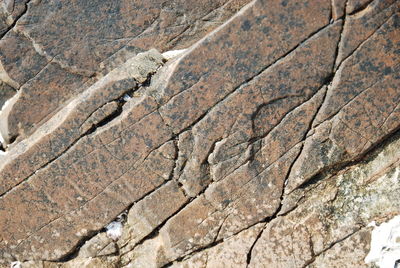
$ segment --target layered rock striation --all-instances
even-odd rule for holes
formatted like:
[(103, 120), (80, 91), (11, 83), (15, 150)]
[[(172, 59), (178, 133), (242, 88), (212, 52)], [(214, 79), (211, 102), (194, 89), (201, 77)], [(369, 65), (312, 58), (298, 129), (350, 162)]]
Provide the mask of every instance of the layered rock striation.
[(0, 265), (8, 266), (12, 262), (23, 267), (366, 267), (379, 264), (378, 260), (365, 259), (371, 247), (372, 222), (383, 224), (399, 214), (400, 146), (400, 2), (395, 0), (269, 1), (265, 0), (195, 1), (23, 1), (3, 0), (0, 4), (0, 102), (3, 106), (0, 115), (2, 146), (0, 160)]

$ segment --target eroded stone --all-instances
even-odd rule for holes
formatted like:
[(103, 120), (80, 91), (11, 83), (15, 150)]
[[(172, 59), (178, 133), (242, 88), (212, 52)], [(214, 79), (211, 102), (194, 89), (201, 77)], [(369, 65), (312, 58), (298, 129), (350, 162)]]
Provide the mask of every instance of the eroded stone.
[(316, 117), (314, 126), (324, 122), (315, 129), (316, 134), (307, 138), (304, 148), (299, 158), (294, 165), (289, 178), (289, 184), (285, 191), (290, 192), (319, 173), (335, 165), (339, 165), (344, 162), (353, 160), (362, 155), (383, 139), (398, 129), (398, 124), (393, 122), (398, 116), (398, 106), (400, 94), (398, 87), (400, 80), (398, 75), (400, 55), (394, 47), (387, 43), (398, 42), (400, 36), (398, 28), (394, 27), (400, 18), (397, 13), (388, 20), (386, 24), (364, 43), (354, 55), (344, 62), (335, 75), (331, 84), (328, 88), (326, 99)]
[[(177, 1), (129, 4), (126, 0), (111, 6), (109, 1), (81, 3), (59, 3), (48, 1), (31, 1), (27, 10), (0, 42), (4, 48), (1, 53), (0, 79), (18, 91), (11, 110), (1, 115), (12, 133), (26, 133), (26, 139), (20, 135), (2, 154), (0, 169), (0, 263), (18, 259), (24, 265), (43, 267), (160, 267), (164, 266), (191, 267), (302, 267), (351, 263), (363, 267), (362, 259), (368, 246), (369, 229), (364, 227), (372, 220), (382, 222), (398, 214), (398, 133), (400, 112), (398, 38), (398, 3), (391, 1), (252, 1), (223, 25), (211, 32), (247, 1)], [(128, 221), (118, 222), (118, 236), (110, 238), (104, 230), (121, 212), (128, 213)], [(162, 51), (181, 48), (192, 45), (176, 54), (151, 51), (131, 57), (153, 46)], [(59, 33), (75, 33), (77, 22), (85, 21), (77, 34), (60, 38)], [(12, 1), (7, 1), (0, 12), (11, 12)], [(70, 22), (69, 28), (64, 26), (71, 13), (78, 14)], [(18, 46), (29, 56), (23, 59), (17, 54)], [(37, 15), (52, 7), (46, 19)], [(347, 247), (356, 248), (354, 259)], [(22, 115), (28, 120), (19, 122), (16, 118)], [(24, 109), (39, 102), (30, 112)], [(35, 61), (35, 68), (25, 71)], [(49, 91), (42, 91), (47, 83)]]
[(4, 103), (9, 99), (15, 94), (15, 89), (12, 87), (1, 81), (0, 82), (0, 107), (3, 107)]
[[(337, 176), (320, 182), (314, 187), (310, 186), (309, 191), (305, 193), (309, 198), (302, 199), (294, 210), (268, 223), (266, 228), (254, 247), (250, 267), (257, 267), (261, 264), (274, 267), (301, 267), (316, 261), (316, 265), (321, 263), (323, 259), (327, 257), (327, 266), (331, 265), (336, 266), (339, 260), (330, 260), (331, 256), (335, 256), (336, 250), (343, 253), (340, 257), (340, 262), (344, 262), (350, 258), (352, 262), (360, 263), (368, 252), (368, 246), (358, 246), (356, 253), (353, 248), (346, 253), (345, 246), (341, 247), (339, 243), (351, 244), (358, 240), (366, 245), (369, 245), (370, 229), (363, 229), (373, 220), (381, 221), (399, 213), (398, 205), (398, 198), (393, 198), (392, 194), (399, 191), (398, 183), (399, 177), (399, 156), (398, 146), (400, 141), (398, 137), (390, 143), (378, 154), (371, 156), (370, 160), (365, 163), (357, 165)], [(356, 254), (353, 258), (346, 254)], [(387, 195), (388, 190), (391, 194)]]
[[(2, 7), (0, 14), (0, 36), (5, 35), (0, 42), (0, 61), (9, 76), (14, 82), (15, 88), (24, 87), (24, 91), (9, 118), (11, 136), (18, 136), (22, 139), (28, 136), (49, 118), (44, 118), (60, 109), (67, 102), (101, 77), (137, 54), (153, 48), (164, 51), (186, 47), (192, 44), (225, 21), (250, 0), (237, 0), (231, 1), (223, 0), (202, 2), (196, 1), (130, 1), (114, 2), (98, 0), (89, 2), (60, 2), (48, 0), (44, 1), (21, 1), (7, 0)], [(31, 112), (32, 107), (38, 107), (35, 111)], [(24, 85), (28, 80), (30, 85)]]

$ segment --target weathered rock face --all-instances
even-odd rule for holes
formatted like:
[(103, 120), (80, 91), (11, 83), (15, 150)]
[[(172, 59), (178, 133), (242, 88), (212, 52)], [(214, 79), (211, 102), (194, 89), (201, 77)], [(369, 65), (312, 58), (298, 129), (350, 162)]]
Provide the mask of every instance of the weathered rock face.
[(0, 43), (0, 79), (19, 91), (14, 107), (8, 116), (8, 137), (19, 137), (21, 139), (31, 133), (67, 101), (96, 81), (103, 75), (136, 54), (154, 48), (163, 51), (187, 47), (202, 36), (221, 24), (250, 0), (174, 1), (100, 1), (25, 1), (3, 0), (0, 4), (3, 9), (0, 14), (5, 18), (1, 23), (5, 24)]
[[(16, 92), (3, 108), (0, 115), (0, 127), (5, 149), (0, 156), (0, 265), (18, 261), (24, 267), (368, 267), (364, 260), (370, 248), (372, 221), (382, 223), (399, 214), (400, 146), (400, 2), (383, 0), (313, 1), (138, 1), (5, 1), (0, 4), (5, 18), (0, 47), (0, 74), (3, 103)], [(182, 48), (177, 52), (159, 53)]]

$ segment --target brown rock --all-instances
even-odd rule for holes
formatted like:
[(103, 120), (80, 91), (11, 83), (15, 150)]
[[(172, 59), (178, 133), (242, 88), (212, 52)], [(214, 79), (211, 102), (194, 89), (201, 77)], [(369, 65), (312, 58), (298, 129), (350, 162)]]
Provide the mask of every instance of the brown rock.
[[(156, 50), (151, 52), (138, 55), (109, 74), (79, 95), (58, 113), (45, 125), (27, 139), (15, 145), (14, 149), (9, 151), (6, 159), (0, 163), (0, 178), (2, 182), (0, 189), (0, 193), (3, 194), (14, 186), (25, 180), (62, 154), (90, 130), (94, 123), (99, 122), (113, 111), (108, 111), (101, 117), (104, 110), (107, 103), (112, 102), (127, 93), (136, 90), (137, 80), (141, 81), (150, 73), (155, 72), (158, 67), (162, 65), (162, 57)], [(147, 108), (152, 105), (155, 107), (154, 101), (149, 98), (137, 98), (131, 103), (143, 104), (138, 106), (137, 115), (136, 120), (134, 114), (128, 122), (133, 124), (139, 118), (148, 114), (151, 109)], [(8, 113), (3, 113), (0, 117), (4, 117), (1, 121), (7, 120)], [(138, 71), (139, 66), (143, 72), (145, 66), (147, 66), (147, 72), (143, 74)], [(132, 64), (135, 62), (141, 62), (141, 64)]]
[(340, 45), (337, 58), (336, 65), (339, 65), (344, 60), (351, 55), (360, 47), (360, 45), (373, 36), (376, 31), (382, 28), (385, 23), (390, 19), (393, 14), (398, 13), (400, 9), (400, 5), (399, 1), (385, 0), (370, 1), (348, 1), (347, 8), (347, 13), (352, 13), (359, 6), (365, 5), (361, 2), (371, 2), (368, 6), (354, 14), (346, 16)]
[[(188, 200), (176, 182), (169, 182), (147, 196), (142, 200), (136, 203), (129, 211), (127, 223), (125, 230), (126, 230), (121, 238), (118, 242), (121, 254), (128, 252), (134, 248), (137, 244), (140, 241), (152, 232), (162, 223), (170, 217), (184, 205)], [(160, 202), (160, 200), (168, 200), (168, 202)]]
[(200, 252), (181, 262), (174, 263), (171, 267), (178, 268), (191, 268), (200, 267), (209, 268), (213, 267), (217, 268), (221, 267), (246, 267), (247, 263), (247, 253), (256, 239), (264, 224), (258, 224), (245, 230), (236, 235), (229, 238), (222, 243)]
[[(54, 111), (64, 103), (75, 95), (81, 93), (80, 85), (86, 81), (86, 78), (82, 76), (65, 72), (58, 64), (50, 62), (37, 73), (35, 77), (26, 82), (20, 87), (17, 95), (17, 99), (7, 117), (8, 121), (8, 137), (16, 137), (21, 135), (20, 139), (30, 134), (30, 129), (35, 129), (53, 115), (52, 111)], [(65, 91), (65, 87), (73, 88), (76, 90)], [(43, 87), (48, 90), (43, 91)]]
[[(354, 166), (342, 174), (317, 184), (306, 189), (304, 201), (299, 201), (295, 209), (267, 224), (251, 255), (250, 267), (300, 267), (314, 263), (314, 267), (321, 265), (328, 267), (338, 267), (339, 263), (343, 263), (342, 267), (352, 267), (351, 263), (358, 263), (362, 267), (366, 265), (362, 262), (369, 250), (370, 229), (362, 229), (373, 220), (389, 218), (399, 213), (398, 204), (398, 198), (393, 199), (391, 195), (400, 191), (398, 185), (399, 159), (400, 155), (398, 150), (399, 136), (388, 145), (379, 153), (371, 156), (365, 163)], [(353, 244), (357, 247), (345, 248)], [(387, 196), (388, 190), (391, 194)]]
[(342, 18), (346, 12), (346, 2), (350, 2), (346, 0), (332, 0), (332, 19), (336, 20)]
[(0, 107), (3, 107), (4, 103), (9, 99), (15, 94), (15, 89), (12, 87), (3, 82), (0, 81)]
[(329, 268), (340, 267), (370, 267), (364, 261), (365, 256), (368, 254), (368, 249), (370, 246), (370, 230), (362, 229), (344, 240), (336, 244), (331, 248), (317, 256), (315, 259), (308, 267), (312, 268), (317, 267), (325, 267)]
[(0, 37), (2, 37), (12, 28), (14, 23), (26, 12), (29, 0), (4, 0), (1, 2), (0, 9)]
[[(319, 54), (318, 59), (322, 64), (314, 72), (310, 70), (311, 66), (304, 66), (309, 72), (308, 92), (304, 92), (304, 87), (300, 84), (297, 88), (294, 84), (291, 92), (282, 88), (282, 93), (271, 91), (259, 96), (259, 87), (265, 83), (281, 81), (288, 78), (281, 74), (282, 70), (300, 64), (296, 61), (302, 59), (301, 55), (309, 55), (318, 42), (327, 42), (334, 36), (339, 37), (340, 24), (336, 23), (309, 40), (284, 59), (263, 73), (248, 85), (244, 85), (236, 92), (230, 95), (210, 111), (192, 130), (193, 136), (197, 138), (191, 153), (193, 158), (185, 166), (186, 170), (180, 179), (186, 191), (190, 195), (194, 196), (204, 188), (204, 174), (202, 168), (205, 161), (216, 162), (213, 158), (215, 152), (210, 150), (216, 141), (215, 149), (218, 150), (218, 140), (225, 135), (231, 140), (233, 145), (249, 142), (252, 137), (268, 133), (285, 115), (289, 111), (306, 100), (322, 86), (325, 77), (330, 75), (334, 60), (335, 43), (326, 46), (326, 54)], [(206, 200), (201, 196), (185, 208), (168, 222), (160, 231), (164, 241), (172, 251), (164, 253), (170, 258), (175, 258), (180, 255), (237, 232), (249, 225), (274, 214), (280, 203), (279, 199), (287, 171), (297, 155), (300, 146), (297, 146), (269, 168), (257, 171), (251, 164), (242, 166), (220, 183), (211, 184), (205, 193)], [(311, 106), (306, 108), (302, 113), (305, 117), (305, 124), (299, 124), (300, 135), (298, 143), (308, 130), (314, 114), (305, 112), (313, 107), (315, 112), (321, 103), (323, 94), (318, 94)], [(261, 133), (253, 133), (251, 121), (255, 116), (258, 121), (263, 120), (274, 123), (267, 129), (261, 128), (262, 122), (253, 123)], [(263, 109), (277, 107), (272, 105), (275, 99), (286, 109), (276, 114), (268, 112), (259, 112)], [(223, 115), (236, 110), (238, 115), (222, 122)], [(169, 108), (168, 103), (161, 107), (161, 114)], [(239, 116), (239, 129), (235, 129), (235, 119)], [(229, 137), (230, 130), (234, 133), (238, 132), (242, 135)], [(302, 74), (300, 69), (299, 73), (293, 72), (289, 75), (295, 76)], [(251, 195), (244, 193), (243, 189), (250, 190)], [(271, 196), (268, 200), (263, 201), (263, 196)], [(202, 222), (196, 228), (192, 227), (197, 222)], [(294, 95), (293, 100), (289, 98), (284, 97)], [(236, 108), (239, 104), (244, 106), (240, 109)], [(283, 151), (280, 156), (284, 155), (288, 151)], [(182, 59), (178, 64), (184, 64)], [(179, 112), (185, 112), (182, 107)], [(199, 173), (199, 177), (192, 176)], [(188, 215), (192, 216), (188, 222)], [(213, 178), (217, 181), (222, 178)], [(180, 107), (175, 105), (170, 107)]]
[[(145, 161), (139, 161), (138, 165), (132, 166), (125, 163), (134, 160), (130, 159), (120, 162), (109, 160), (109, 153), (103, 153), (92, 154), (78, 162), (70, 169), (60, 167), (57, 171), (62, 176), (66, 176), (71, 179), (63, 183), (65, 189), (62, 194), (55, 191), (60, 181), (60, 176), (55, 176), (53, 180), (46, 182), (48, 189), (47, 193), (31, 191), (32, 199), (35, 198), (39, 202), (48, 202), (46, 207), (35, 205), (32, 201), (29, 207), (18, 206), (18, 212), (25, 213), (22, 209), (30, 209), (31, 213), (36, 213), (42, 217), (26, 222), (25, 228), (32, 229), (38, 231), (26, 238), (26, 231), (16, 232), (12, 227), (13, 219), (8, 218), (4, 219), (11, 224), (8, 232), (2, 233), (5, 241), (14, 241), (18, 239), (23, 239), (15, 250), (21, 253), (20, 257), (29, 255), (35, 259), (39, 258), (54, 259), (59, 258), (64, 255), (82, 238), (103, 227), (134, 201), (139, 199), (162, 184), (166, 178), (161, 177), (152, 171), (151, 165), (155, 163), (165, 168), (164, 174), (173, 168), (173, 161), (163, 157), (161, 151), (166, 150), (170, 151), (174, 148), (169, 142), (158, 150), (151, 152)], [(17, 191), (13, 191), (9, 198), (13, 200), (15, 204), (22, 204), (32, 185), (33, 189), (43, 189), (43, 181), (40, 176), (36, 176)], [(113, 166), (112, 170), (108, 168), (106, 173), (100, 173), (99, 165), (102, 164), (95, 159), (104, 159), (108, 159), (108, 164)], [(79, 176), (95, 177), (96, 184), (86, 181)], [(9, 211), (12, 204), (6, 203), (2, 206)], [(52, 250), (55, 244), (49, 244), (48, 240), (58, 244), (57, 250)], [(43, 226), (43, 221), (50, 221), (50, 223)], [(67, 166), (68, 159), (66, 156), (64, 162)], [(139, 123), (134, 127), (143, 128)], [(20, 200), (15, 196), (20, 195)], [(154, 128), (148, 130), (154, 132)], [(91, 175), (96, 172), (97, 176)], [(78, 172), (80, 167), (82, 171)], [(160, 130), (160, 126), (156, 125)]]
[[(224, 55), (226, 41), (215, 37), (214, 45), (219, 47), (210, 49), (209, 41), (204, 43), (204, 47), (199, 45), (193, 53), (186, 55), (179, 61), (177, 66), (173, 66), (175, 76), (169, 76), (167, 86), (161, 90), (166, 93), (160, 101), (164, 103), (169, 94), (175, 96), (160, 108), (160, 112), (166, 122), (178, 132), (186, 127), (191, 122), (201, 119), (193, 128), (193, 136), (198, 137), (194, 144), (192, 155), (188, 161), (180, 178), (188, 195), (194, 196), (204, 189), (210, 178), (205, 177), (204, 164), (207, 160), (208, 154), (213, 147), (231, 132), (233, 135), (229, 143), (241, 146), (235, 150), (247, 150), (249, 140), (269, 130), (260, 128), (258, 133), (254, 133), (251, 121), (257, 112), (261, 112), (255, 120), (256, 129), (266, 121), (271, 121), (270, 129), (290, 110), (302, 103), (317, 91), (331, 71), (335, 48), (335, 43), (326, 44), (326, 50), (318, 56), (318, 64), (312, 66), (304, 64), (300, 70), (291, 72), (287, 70), (291, 66), (300, 65), (303, 57), (317, 48), (319, 42), (324, 43), (333, 38), (339, 38), (340, 23), (336, 23), (316, 35), (277, 64), (269, 67), (268, 63), (261, 62), (262, 54), (276, 59), (278, 54), (273, 49), (275, 44), (257, 47), (258, 51), (249, 48), (248, 53), (262, 53), (258, 56), (249, 56), (239, 59), (244, 61), (242, 65), (234, 59), (221, 66), (214, 72), (208, 69), (218, 66), (202, 63), (195, 63), (201, 66), (207, 66), (203, 72), (212, 73), (212, 78), (207, 74), (191, 87), (191, 79), (187, 78), (183, 84), (180, 80), (183, 71), (194, 64), (190, 62), (191, 58), (197, 59), (201, 49), (208, 50), (222, 49), (218, 55)], [(288, 74), (293, 80), (303, 75), (303, 70), (310, 70), (305, 80), (308, 88), (301, 85), (293, 86), (293, 90), (283, 87), (279, 89), (269, 88), (259, 92), (263, 85), (285, 83)], [(256, 36), (256, 32), (271, 26), (275, 21), (265, 21), (266, 25), (261, 24), (254, 29), (254, 36), (245, 37), (248, 31), (243, 30), (243, 38), (256, 42), (260, 35)], [(240, 74), (249, 75), (243, 70), (259, 70), (259, 74), (247, 79), (252, 81), (241, 85), (239, 80), (233, 84), (236, 79), (240, 79)], [(239, 28), (246, 19), (243, 14), (237, 17), (237, 22), (218, 34), (224, 35), (228, 32), (237, 32), (229, 29), (234, 27)], [(232, 42), (231, 53), (243, 53), (242, 42)], [(282, 103), (288, 105), (276, 114), (270, 114), (266, 109), (272, 110), (274, 106), (278, 106)], [(220, 75), (222, 69), (233, 73), (226, 84), (221, 82), (229, 77), (224, 74)], [(244, 158), (235, 165), (230, 165), (232, 171), (247, 160)], [(208, 88), (216, 86), (216, 90), (207, 90), (207, 96), (203, 91)], [(199, 70), (197, 75), (192, 71), (189, 75), (202, 77)], [(256, 10), (257, 6), (250, 6), (248, 14), (252, 9)], [(228, 118), (221, 117), (221, 114), (229, 114)], [(282, 47), (274, 47), (278, 52)], [(206, 58), (202, 57), (202, 61), (206, 62)], [(266, 39), (264, 43), (272, 42)], [(192, 109), (185, 109), (188, 105)], [(209, 109), (209, 113), (203, 114)], [(262, 68), (262, 64), (267, 67)]]
[[(163, 94), (159, 102), (164, 105), (159, 109), (161, 114), (168, 125), (172, 127), (175, 133), (189, 126), (204, 114), (208, 110), (223, 100), (244, 83), (252, 80), (279, 59), (287, 54), (300, 43), (328, 24), (330, 6), (325, 2), (315, 2), (311, 5), (291, 1), (286, 5), (275, 2), (265, 11), (262, 1), (255, 1), (231, 20), (228, 26), (220, 29), (217, 34), (211, 35), (180, 59), (177, 65), (173, 65), (174, 71), (173, 75), (168, 76), (168, 84), (162, 83), (163, 88), (159, 89)], [(307, 11), (313, 13), (316, 17), (312, 18), (306, 15)], [(187, 73), (187, 66), (192, 66), (191, 71)], [(190, 112), (182, 107), (191, 107)], [(202, 55), (213, 55), (212, 59)], [(288, 38), (280, 33), (287, 32)], [(215, 90), (205, 90), (208, 88), (215, 88)], [(204, 68), (194, 68), (200, 65)]]
[[(6, 11), (0, 14), (0, 32), (6, 35), (0, 40), (0, 64), (5, 68), (5, 74), (15, 83), (11, 84), (14, 88), (24, 88), (9, 117), (9, 135), (24, 138), (34, 131), (56, 111), (72, 98), (84, 90), (87, 84), (93, 84), (103, 74), (107, 73), (138, 53), (155, 47), (161, 51), (189, 46), (213, 29), (220, 25), (250, 0), (237, 0), (231, 1), (223, 0), (203, 2), (195, 1), (133, 1), (112, 2), (99, 0), (88, 2), (31, 1), (25, 6), (26, 1), (7, 0)], [(6, 82), (2, 77), (0, 67), (0, 78)], [(7, 21), (6, 16), (12, 16)], [(33, 112), (32, 107), (38, 107)]]
[(17, 89), (39, 73), (49, 62), (46, 58), (37, 52), (29, 39), (21, 33), (13, 31), (11, 31), (0, 40), (0, 65), (1, 63), (0, 72), (0, 79)]
[(346, 12), (352, 14), (350, 13), (355, 13), (360, 11), (368, 7), (367, 6), (370, 2), (374, 2), (371, 0), (348, 0), (346, 4)]
[[(114, 257), (114, 258), (105, 259), (99, 258), (78, 259), (75, 259), (70, 262), (64, 264), (59, 267), (61, 268), (73, 268), (77, 267), (88, 268), (117, 268), (118, 266), (118, 259)], [(46, 263), (44, 267), (45, 268), (49, 268), (53, 268), (51, 263), (48, 263), (46, 267)]]
[(115, 253), (118, 251), (112, 239), (108, 237), (106, 233), (102, 232), (94, 237), (88, 241), (81, 247), (79, 251), (78, 258), (84, 258), (95, 257), (105, 255), (110, 255)]
[[(5, 20), (7, 33), (0, 40), (0, 82), (17, 93), (0, 113), (0, 132), (8, 144), (0, 159), (0, 263), (9, 266), (10, 261), (21, 261), (23, 267), (274, 267), (365, 266), (364, 259), (370, 247), (370, 221), (383, 222), (399, 214), (399, 173), (400, 59), (397, 47), (400, 43), (398, 1), (335, 0), (331, 1), (253, 1), (239, 10), (248, 0), (130, 2), (90, 1), (83, 2), (31, 1), (17, 16), (9, 15), (26, 2), (6, 1), (0, 2), (0, 29)], [(122, 228), (121, 235), (111, 237), (103, 230), (117, 220)], [(161, 51), (186, 48), (161, 54), (155, 50), (139, 53), (155, 46)]]
[(398, 123), (394, 122), (398, 116), (399, 91), (398, 86), (400, 81), (398, 76), (400, 59), (397, 50), (390, 44), (398, 42), (400, 35), (398, 28), (394, 27), (400, 18), (397, 13), (389, 19), (387, 23), (359, 48), (355, 54), (345, 61), (336, 73), (331, 84), (328, 88), (326, 99), (315, 119), (314, 126), (332, 117), (332, 119), (318, 126), (315, 130), (315, 134), (307, 138), (302, 152), (295, 164), (289, 177), (289, 184), (285, 191), (290, 192), (322, 171), (339, 164), (358, 158), (398, 128)]

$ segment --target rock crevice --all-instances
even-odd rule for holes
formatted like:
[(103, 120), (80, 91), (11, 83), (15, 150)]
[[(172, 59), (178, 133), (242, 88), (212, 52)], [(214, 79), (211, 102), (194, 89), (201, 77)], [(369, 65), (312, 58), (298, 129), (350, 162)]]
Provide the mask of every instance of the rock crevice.
[[(60, 2), (48, 0), (44, 1), (1, 2), (0, 27), (5, 13), (13, 15), (12, 26), (0, 35), (0, 89), (9, 90), (1, 96), (0, 103), (15, 95), (0, 113), (1, 134), (4, 139), (0, 159), (0, 266), (16, 261), (23, 267), (296, 267), (371, 267), (364, 260), (369, 250), (372, 229), (368, 224), (372, 221), (382, 223), (399, 214), (397, 197), (399, 174), (400, 59), (399, 2), (379, 0), (287, 1), (247, 0), (191, 1), (108, 1)], [(39, 15), (48, 12), (47, 19)]]

